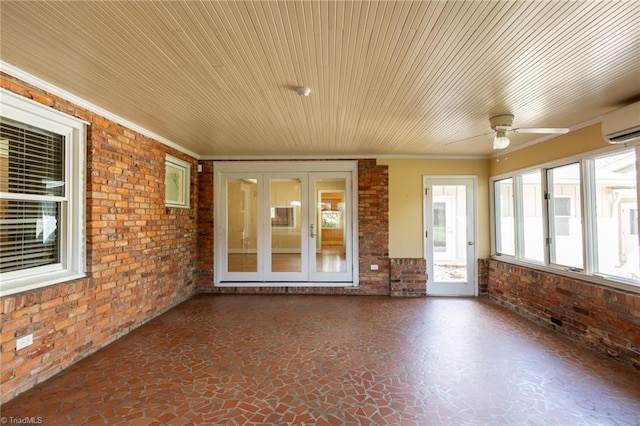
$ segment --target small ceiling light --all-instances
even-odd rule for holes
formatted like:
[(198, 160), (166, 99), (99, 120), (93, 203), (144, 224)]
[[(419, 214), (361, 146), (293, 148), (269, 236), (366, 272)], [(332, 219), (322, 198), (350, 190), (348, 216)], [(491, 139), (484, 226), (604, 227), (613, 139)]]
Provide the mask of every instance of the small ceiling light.
[(310, 95), (311, 91), (312, 90), (308, 87), (298, 87), (296, 90), (299, 95), (304, 97), (308, 97)]
[(506, 135), (507, 132), (503, 130), (497, 130), (494, 138), (493, 145), (493, 149), (503, 149), (509, 146), (510, 142), (509, 138)]

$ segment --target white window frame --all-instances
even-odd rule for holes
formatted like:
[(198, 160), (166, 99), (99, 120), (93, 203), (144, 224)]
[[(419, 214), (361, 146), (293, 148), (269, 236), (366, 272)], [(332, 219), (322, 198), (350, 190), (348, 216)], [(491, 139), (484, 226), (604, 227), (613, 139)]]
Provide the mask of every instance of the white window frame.
[[(85, 222), (85, 178), (86, 156), (86, 127), (88, 123), (4, 89), (0, 89), (0, 116), (22, 123), (62, 135), (65, 142), (65, 177), (66, 187), (65, 200), (61, 202), (63, 206), (60, 227), (60, 263), (4, 273), (0, 273), (0, 297), (18, 293), (85, 277), (86, 265)], [(0, 194), (0, 198), (5, 199), (20, 198), (20, 194)]]
[[(595, 208), (591, 207), (594, 201), (593, 161), (596, 157), (613, 154), (632, 148), (636, 150), (636, 158), (640, 158), (640, 143), (633, 146), (626, 145), (609, 147), (526, 168), (490, 177), (491, 243), (491, 257), (504, 262), (511, 263), (561, 275), (629, 291), (640, 294), (640, 283), (622, 278), (602, 274), (594, 270), (597, 266), (597, 246), (590, 241), (595, 241)], [(545, 260), (544, 264), (524, 258), (524, 253), (521, 233), (522, 227), (516, 224), (516, 256), (510, 256), (497, 253), (496, 249), (499, 233), (494, 212), (496, 199), (495, 188), (495, 183), (512, 177), (514, 184), (514, 199), (517, 204), (521, 198), (519, 183), (522, 175), (537, 170), (542, 170), (542, 184), (545, 192), (548, 192), (547, 183), (547, 170), (568, 165), (573, 163), (579, 163), (581, 171), (581, 200), (583, 243), (583, 266), (581, 270), (552, 263), (549, 257), (548, 237), (550, 236), (549, 221), (549, 199), (544, 200), (546, 205), (543, 210), (547, 212), (543, 217), (543, 227), (545, 243)], [(638, 192), (640, 196), (640, 166), (636, 169)], [(515, 205), (514, 209), (520, 212), (521, 206)], [(519, 213), (515, 219), (521, 221), (522, 217)]]
[[(515, 204), (514, 209), (516, 213), (514, 218), (516, 230), (516, 239), (515, 243), (516, 247), (516, 254), (520, 256), (524, 261), (539, 265), (549, 263), (549, 250), (546, 249), (546, 242), (543, 238), (541, 242), (543, 247), (543, 260), (537, 260), (525, 257), (525, 238), (524, 240), (525, 227), (524, 223), (525, 219), (524, 198), (523, 190), (524, 186), (524, 180), (522, 176), (536, 172), (540, 178), (540, 186), (542, 195), (546, 190), (547, 180), (543, 168), (534, 168), (519, 173), (518, 175), (514, 176), (514, 200)], [(543, 227), (542, 232), (544, 236), (549, 234), (548, 222), (545, 217), (547, 211), (545, 207), (544, 199), (542, 199), (539, 206), (541, 210), (542, 223)]]
[[(191, 164), (176, 157), (167, 154), (165, 157), (165, 204), (167, 207), (184, 208), (190, 208), (190, 191), (191, 169)], [(167, 177), (169, 172), (169, 168), (177, 169), (182, 172), (182, 180), (177, 182), (179, 191), (182, 191), (181, 195), (171, 200), (167, 191)]]
[(507, 258), (515, 258), (515, 256), (507, 253), (498, 252), (496, 248), (500, 245), (498, 242), (502, 237), (502, 230), (497, 227), (497, 214), (499, 213), (496, 208), (495, 202), (496, 202), (495, 184), (500, 181), (506, 180), (512, 177), (513, 193), (513, 203), (512, 207), (514, 222), (513, 229), (512, 231), (515, 237), (514, 248), (516, 256), (518, 251), (517, 224), (516, 220), (517, 218), (517, 195), (515, 190), (516, 182), (515, 176), (509, 175), (505, 175), (491, 180), (490, 188), (491, 208), (491, 225), (492, 237), (491, 241), (492, 251), (492, 255)]

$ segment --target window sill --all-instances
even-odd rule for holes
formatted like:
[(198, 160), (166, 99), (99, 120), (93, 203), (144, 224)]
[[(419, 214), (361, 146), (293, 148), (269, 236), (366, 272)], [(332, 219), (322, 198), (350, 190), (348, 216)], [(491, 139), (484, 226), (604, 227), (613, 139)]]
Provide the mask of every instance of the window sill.
[(30, 291), (60, 283), (80, 279), (86, 277), (86, 274), (72, 271), (58, 271), (29, 276), (3, 281), (0, 285), (0, 297), (3, 297), (23, 292)]
[(613, 288), (633, 293), (640, 294), (640, 285), (632, 284), (612, 279), (608, 279), (599, 275), (594, 275), (568, 270), (560, 267), (543, 265), (520, 261), (510, 257), (492, 255), (490, 259), (502, 262), (532, 269), (539, 271), (558, 275), (587, 282), (605, 287)]

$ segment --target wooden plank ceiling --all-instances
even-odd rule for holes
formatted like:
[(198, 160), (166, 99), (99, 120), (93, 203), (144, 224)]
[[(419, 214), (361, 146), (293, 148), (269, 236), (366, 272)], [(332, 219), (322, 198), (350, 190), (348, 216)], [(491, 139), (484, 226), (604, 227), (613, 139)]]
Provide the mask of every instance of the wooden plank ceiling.
[[(640, 97), (640, 1), (177, 1), (1, 1), (1, 61), (67, 91), (206, 158), (275, 156), (456, 155), (489, 155), (493, 152), (488, 117), (513, 112), (518, 127), (575, 127)], [(541, 135), (512, 135), (512, 148), (536, 142)], [(309, 86), (312, 95), (305, 98), (295, 92), (297, 86)]]

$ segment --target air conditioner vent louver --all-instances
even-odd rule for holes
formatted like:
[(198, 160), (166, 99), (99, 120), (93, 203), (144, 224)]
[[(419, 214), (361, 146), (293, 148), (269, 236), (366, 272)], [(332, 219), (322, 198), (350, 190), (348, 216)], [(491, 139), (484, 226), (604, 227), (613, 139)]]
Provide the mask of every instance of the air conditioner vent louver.
[(634, 141), (640, 139), (640, 129), (634, 131), (628, 132), (618, 135), (612, 136), (610, 135), (607, 140), (613, 144), (620, 144)]
[(612, 144), (617, 144), (628, 143), (640, 140), (640, 101), (629, 105), (604, 115), (602, 119), (602, 133), (605, 140)]

